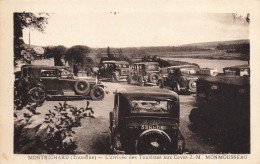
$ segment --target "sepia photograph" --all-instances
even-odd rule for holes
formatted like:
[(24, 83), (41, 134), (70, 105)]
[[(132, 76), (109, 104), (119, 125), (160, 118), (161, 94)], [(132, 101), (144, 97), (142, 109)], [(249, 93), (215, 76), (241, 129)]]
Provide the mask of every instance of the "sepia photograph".
[(26, 11), (13, 13), (14, 35), (14, 72), (15, 76), (14, 87), (14, 154), (112, 154), (116, 153), (125, 154), (221, 154), (225, 153), (242, 154), (250, 154), (250, 40), (249, 35), (250, 13), (126, 13), (115, 11), (100, 13), (75, 15), (71, 13), (36, 13)]
[(78, 163), (150, 162), (170, 163), (181, 162), (187, 163), (216, 162), (259, 162), (259, 158), (256, 154), (260, 152), (258, 139), (260, 130), (258, 126), (260, 122), (258, 95), (259, 91), (259, 41), (260, 31), (256, 27), (260, 26), (260, 16), (259, 3), (233, 2), (189, 2), (169, 1), (159, 2), (153, 1), (129, 2), (123, 3), (117, 0), (96, 2), (46, 1), (22, 1), (1, 2), (1, 21), (0, 100), (0, 126), (3, 133), (0, 137), (0, 163), (14, 163), (18, 161), (33, 163), (39, 162)]

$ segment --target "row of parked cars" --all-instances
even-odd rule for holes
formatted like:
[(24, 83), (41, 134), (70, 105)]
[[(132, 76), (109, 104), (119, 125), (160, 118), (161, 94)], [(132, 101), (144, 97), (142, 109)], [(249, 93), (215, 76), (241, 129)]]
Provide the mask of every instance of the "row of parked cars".
[(223, 143), (233, 150), (226, 150), (227, 152), (242, 153), (240, 152), (249, 153), (250, 144), (249, 139), (250, 123), (250, 88), (249, 77), (250, 71), (248, 65), (229, 67), (224, 68), (222, 73), (218, 73), (216, 69), (206, 68), (202, 69), (196, 64), (172, 66), (165, 68), (159, 68), (159, 64), (155, 62), (145, 62), (135, 63), (131, 68), (126, 62), (116, 61), (105, 61), (101, 67), (102, 72), (101, 77), (108, 72), (107, 77), (113, 82), (117, 82), (124, 78), (129, 85), (136, 82), (139, 86), (143, 86), (148, 83), (157, 84), (159, 88), (149, 87), (118, 89), (115, 93), (114, 111), (110, 113), (111, 147), (114, 152), (121, 153), (157, 154), (172, 153), (183, 153), (185, 149), (185, 141), (179, 129), (179, 121), (180, 107), (178, 94), (183, 93), (195, 93), (197, 106), (192, 109), (189, 117), (191, 123), (195, 126), (204, 127), (207, 133), (211, 133), (218, 137), (219, 143), (226, 139)]
[[(75, 77), (64, 67), (36, 66), (28, 65), (23, 66), (19, 77), (16, 86), (18, 90), (24, 88), (30, 101), (43, 102), (47, 95), (59, 95), (66, 96), (66, 90), (72, 90), (75, 95), (84, 97), (89, 96), (94, 100), (102, 100), (105, 95), (105, 87), (98, 79), (110, 79), (113, 83), (125, 79), (129, 85), (136, 82), (141, 86), (149, 83), (160, 86), (157, 88), (153, 87), (133, 87), (116, 89), (114, 97), (114, 109), (110, 114), (111, 148), (114, 152), (121, 153), (155, 154), (178, 153), (183, 153), (185, 149), (185, 143), (184, 138), (179, 128), (180, 107), (180, 103), (178, 94), (183, 92), (188, 93), (196, 93), (197, 106), (191, 110), (190, 116), (190, 120), (193, 124), (200, 125), (207, 124), (209, 129), (217, 129), (222, 132), (226, 128), (234, 134), (235, 138), (239, 138), (239, 144), (234, 145), (243, 145), (243, 150), (247, 151), (249, 145), (249, 137), (250, 99), (249, 66), (237, 66), (224, 68), (223, 73), (217, 75), (216, 69), (201, 69), (196, 65), (189, 65), (173, 66), (161, 69), (159, 68), (159, 64), (155, 62), (144, 62), (136, 63), (131, 68), (128, 63), (123, 61), (104, 61), (99, 68), (98, 78), (93, 78), (89, 77), (84, 79)], [(241, 150), (241, 146), (237, 149)]]

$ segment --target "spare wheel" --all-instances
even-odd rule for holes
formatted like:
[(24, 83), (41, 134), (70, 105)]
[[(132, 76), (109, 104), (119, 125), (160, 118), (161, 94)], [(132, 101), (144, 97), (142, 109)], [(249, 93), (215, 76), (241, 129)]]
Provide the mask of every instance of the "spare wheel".
[(150, 73), (149, 79), (151, 83), (157, 83), (157, 82), (159, 78), (158, 74), (156, 73), (152, 73), (151, 75)]
[(194, 80), (190, 80), (188, 84), (188, 86), (191, 92), (195, 92), (196, 90), (196, 81)]
[(74, 87), (76, 94), (83, 95), (84, 95), (88, 94), (90, 90), (90, 86), (89, 82), (88, 82), (84, 80), (78, 80), (77, 82), (76, 80)]
[(171, 140), (170, 138), (164, 131), (156, 129), (150, 129), (152, 130), (147, 130), (142, 133), (138, 138), (136, 142), (135, 148), (137, 154), (165, 154), (170, 152), (171, 148)]

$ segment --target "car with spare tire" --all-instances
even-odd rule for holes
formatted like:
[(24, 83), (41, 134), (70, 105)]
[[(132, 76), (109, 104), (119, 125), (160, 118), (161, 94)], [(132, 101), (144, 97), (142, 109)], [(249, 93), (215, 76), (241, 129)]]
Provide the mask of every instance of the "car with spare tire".
[(98, 73), (99, 79), (103, 80), (104, 79), (108, 79), (113, 82), (118, 82), (122, 80), (126, 80), (129, 70), (129, 63), (126, 61), (102, 61), (101, 65), (100, 65)]
[[(41, 103), (45, 100), (47, 96), (55, 95), (64, 96), (64, 97), (69, 96), (90, 97), (94, 100), (102, 100), (105, 95), (105, 89), (104, 91), (105, 86), (98, 81), (97, 78), (90, 77), (82, 79), (74, 79), (73, 75), (68, 71), (67, 67), (63, 66), (57, 66), (35, 65), (23, 65), (21, 68), (21, 73), (20, 77), (16, 79), (15, 84), (17, 89), (21, 91), (25, 92), (29, 102)], [(68, 96), (66, 93), (72, 94)]]
[(179, 97), (175, 92), (169, 90), (149, 87), (130, 87), (128, 88), (120, 88), (115, 91), (114, 100), (114, 110), (109, 114), (110, 120), (110, 130), (111, 134), (110, 139), (111, 150), (115, 153), (130, 154), (168, 154), (183, 153), (185, 147), (184, 138), (179, 127), (180, 110)]
[(159, 72), (160, 68), (159, 67), (159, 63), (157, 62), (141, 62), (139, 63), (134, 63), (134, 65), (132, 69), (129, 73), (127, 77), (127, 82), (128, 84), (132, 84), (134, 82), (138, 82), (139, 87), (140, 86), (143, 86), (148, 83), (156, 85), (158, 81), (159, 77)]
[(194, 65), (179, 65), (175, 66), (171, 66), (166, 68), (165, 71), (160, 74), (160, 77), (157, 84), (158, 84), (160, 88), (168, 88), (176, 92), (176, 93), (180, 93), (181, 91), (187, 93), (196, 93), (196, 82), (198, 78), (198, 73), (199, 69), (198, 66)]

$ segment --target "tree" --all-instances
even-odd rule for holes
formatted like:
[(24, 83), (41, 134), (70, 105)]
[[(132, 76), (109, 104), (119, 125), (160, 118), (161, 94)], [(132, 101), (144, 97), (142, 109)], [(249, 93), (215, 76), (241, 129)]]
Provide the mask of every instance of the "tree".
[(107, 54), (109, 59), (112, 58), (112, 54), (110, 50), (109, 45), (107, 49)]
[(79, 63), (83, 65), (85, 60), (86, 54), (88, 54), (90, 52), (90, 48), (88, 46), (80, 45), (75, 45), (77, 46), (72, 46), (72, 47), (68, 49), (65, 55), (65, 60), (67, 61), (71, 61), (72, 63), (74, 62), (78, 64), (79, 64)]
[(49, 14), (47, 13), (40, 13), (36, 15), (36, 14), (28, 12), (25, 12), (21, 13), (14, 13), (13, 17), (14, 25), (14, 55), (15, 61), (21, 58), (21, 51), (26, 49), (25, 42), (24, 44), (23, 37), (23, 32), (22, 32), (24, 28), (31, 28), (41, 32), (44, 32), (44, 30), (47, 24), (48, 24), (48, 20)]
[(45, 55), (48, 59), (49, 58), (53, 57), (54, 59), (55, 66), (61, 66), (65, 64), (60, 60), (65, 56), (67, 50), (65, 46), (61, 45), (58, 46), (50, 47), (45, 48)]

